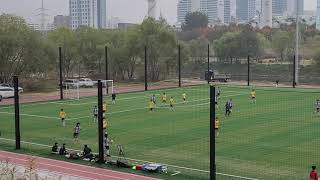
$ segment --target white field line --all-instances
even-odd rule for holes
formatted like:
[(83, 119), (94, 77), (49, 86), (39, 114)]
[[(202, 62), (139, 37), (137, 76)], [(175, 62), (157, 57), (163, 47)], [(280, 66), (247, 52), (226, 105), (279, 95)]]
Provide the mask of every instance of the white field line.
[[(37, 102), (25, 104), (21, 104), (20, 106), (35, 106), (45, 104), (55, 104), (64, 105), (75, 106), (79, 106), (89, 104), (97, 104), (97, 102), (95, 101), (93, 102), (77, 103), (79, 100), (64, 100), (62, 101), (42, 102)], [(153, 94), (152, 92), (143, 92), (145, 93), (144, 95), (140, 95), (132, 97), (124, 98), (117, 99), (116, 101), (124, 101), (134, 99), (144, 98), (149, 97), (149, 95)], [(209, 90), (195, 89), (189, 88), (185, 90), (191, 90), (203, 92), (209, 92)], [(10, 105), (5, 107), (0, 107), (0, 111), (2, 109), (6, 109), (14, 107)], [(231, 93), (235, 92), (238, 93), (238, 91), (224, 91), (224, 93)], [(93, 97), (85, 97), (80, 100), (92, 98)], [(156, 95), (162, 95), (160, 94), (154, 94)], [(229, 96), (225, 96), (223, 97), (227, 97)], [(142, 92), (141, 92), (139, 93), (144, 93)], [(72, 103), (67, 103), (70, 102)], [(74, 101), (75, 103), (73, 103)]]
[[(121, 98), (115, 100), (117, 101), (124, 101), (134, 99), (146, 98), (150, 98), (150, 96), (154, 93), (147, 93), (147, 91), (144, 95), (140, 95), (132, 97), (125, 98)], [(73, 103), (57, 102), (47, 102), (49, 103), (56, 104), (67, 105), (76, 106), (90, 104), (97, 104), (97, 101), (91, 101), (93, 102), (79, 103)], [(162, 94), (154, 94), (158, 96)]]
[[(206, 170), (197, 169), (193, 168), (179, 166), (167, 164), (163, 164), (167, 166), (176, 168), (181, 169), (193, 171), (204, 173), (210, 173), (210, 171)], [(218, 175), (224, 176), (237, 178), (249, 180), (260, 180), (258, 179), (252, 178), (240, 176), (228, 174), (216, 172), (217, 176)], [(25, 141), (21, 141), (22, 143), (27, 144), (49, 148), (51, 148), (51, 146), (49, 145), (34, 143)], [(149, 163), (155, 163), (155, 162), (143, 160), (134, 159), (130, 158), (126, 158), (126, 159), (138, 162)], [(0, 138), (0, 140), (15, 142), (15, 140), (11, 139), (4, 138)], [(79, 152), (81, 152), (81, 150), (70, 149), (68, 150)], [(114, 156), (112, 157), (119, 158), (118, 156)]]
[[(56, 102), (49, 102), (47, 103), (56, 104), (64, 105), (77, 106), (89, 104), (97, 104), (97, 101), (93, 101), (95, 102), (78, 103), (72, 103)], [(145, 98), (150, 96), (145, 95), (143, 96), (137, 96), (125, 98), (116, 99), (116, 101), (124, 101), (134, 99), (143, 98), (141, 97)]]
[[(109, 113), (106, 113), (110, 115), (115, 114), (123, 113), (128, 112), (145, 109), (148, 109), (148, 107), (142, 107), (144, 108), (139, 108), (129, 109), (121, 111), (117, 111)], [(40, 118), (55, 119), (61, 119), (57, 117), (43, 116), (39, 115), (25, 114), (19, 114), (22, 116), (36, 117)], [(181, 106), (177, 106), (174, 108), (191, 107), (196, 106), (200, 106), (205, 105), (210, 103), (208, 102), (206, 103), (196, 104)], [(79, 117), (75, 118), (66, 118), (66, 121), (72, 121), (92, 117), (92, 115), (88, 115), (88, 116)], [(209, 98), (203, 98), (205, 99), (200, 99), (191, 101), (187, 101), (186, 103), (202, 101), (207, 100), (209, 100)], [(229, 97), (241, 95), (244, 95), (244, 93), (238, 93), (240, 94), (236, 94), (227, 96), (221, 96), (224, 97)], [(4, 112), (0, 112), (0, 114), (8, 114), (13, 115), (16, 113)], [(170, 108), (168, 107), (163, 107), (159, 106), (161, 107), (156, 107), (159, 108)], [(179, 104), (183, 104), (183, 102), (179, 102), (181, 103), (176, 103), (176, 105)]]
[[(25, 114), (20, 113), (20, 116), (24, 116), (35, 117), (39, 118), (54, 119), (61, 119), (57, 117), (43, 116), (39, 115)], [(8, 114), (13, 115), (16, 113), (6, 112), (0, 112), (0, 114)]]
[[(144, 107), (142, 108), (137, 108), (131, 109), (120, 111), (119, 111), (108, 113), (106, 113), (110, 115), (114, 114), (117, 114), (127, 112), (133, 111), (137, 110), (148, 109), (148, 107)], [(207, 104), (209, 104), (209, 101), (208, 103), (204, 103), (191, 105), (181, 106), (177, 106), (174, 108), (186, 107), (199, 106)], [(207, 100), (209, 100), (209, 98), (203, 98), (205, 99), (200, 99), (191, 101), (187, 101), (186, 103), (202, 101)], [(225, 96), (221, 96), (224, 97), (231, 97), (240, 95), (244, 95), (248, 93), (239, 93), (237, 94)], [(70, 120), (81, 119), (91, 117), (93, 116), (86, 116), (82, 117), (69, 119)], [(159, 108), (170, 108), (168, 107), (163, 107), (159, 106), (161, 107), (156, 107), (156, 109)], [(176, 105), (179, 104), (185, 104), (182, 102), (178, 103), (176, 103)]]
[(239, 179), (254, 180), (258, 180), (260, 179), (246, 177), (234, 175), (227, 174), (216, 172), (217, 175), (225, 176), (230, 177), (238, 178)]
[[(50, 101), (40, 102), (33, 102), (19, 105), (22, 106), (34, 106), (38, 105), (47, 104), (55, 103), (56, 102), (52, 102), (49, 100)], [(13, 106), (11, 105), (9, 105), (5, 107), (0, 107), (0, 110), (3, 109), (13, 108)], [(64, 102), (75, 101), (79, 101), (77, 100), (63, 100)], [(83, 97), (85, 98), (81, 98), (84, 99), (91, 98), (93, 97)]]
[(175, 176), (181, 173), (180, 171), (174, 171), (173, 175), (172, 173), (171, 176)]
[[(26, 114), (22, 114), (20, 113), (21, 116), (35, 117), (39, 118), (54, 119), (60, 120), (60, 118), (56, 117), (44, 116), (38, 115)], [(133, 111), (137, 110), (148, 109), (148, 107), (143, 107), (145, 108), (138, 108), (125, 110), (121, 111), (117, 111), (112, 113), (106, 113), (110, 115), (113, 114), (117, 114), (127, 112)], [(74, 118), (64, 119), (67, 121), (71, 121), (76, 120), (88, 118), (93, 116), (84, 116), (82, 117)], [(208, 104), (210, 103), (201, 103), (203, 104), (198, 104), (182, 106), (177, 106), (177, 107), (181, 108), (179, 107), (184, 107), (199, 106)], [(16, 113), (6, 112), (0, 112), (0, 114), (8, 114), (13, 115)], [(169, 109), (169, 107), (158, 107), (161, 108), (165, 108)]]

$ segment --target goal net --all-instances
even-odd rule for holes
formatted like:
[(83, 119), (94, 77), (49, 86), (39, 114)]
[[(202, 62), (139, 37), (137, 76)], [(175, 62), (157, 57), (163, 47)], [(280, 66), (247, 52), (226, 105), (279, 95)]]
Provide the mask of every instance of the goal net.
[(112, 80), (102, 80), (101, 83), (102, 81), (103, 89), (103, 94), (105, 95), (109, 95), (114, 93), (114, 81)]
[[(85, 86), (86, 85), (81, 85), (81, 83), (75, 82), (71, 82), (65, 83), (65, 92), (64, 90), (65, 99), (73, 99), (78, 100), (82, 97), (98, 96), (97, 95), (97, 89), (98, 81), (94, 81), (94, 85), (89, 87)], [(106, 95), (110, 95), (114, 93), (114, 85), (113, 80), (101, 80), (103, 88), (103, 95), (108, 96)]]
[(68, 99), (78, 99), (76, 100), (80, 99), (80, 87), (79, 83), (65, 83), (65, 98)]

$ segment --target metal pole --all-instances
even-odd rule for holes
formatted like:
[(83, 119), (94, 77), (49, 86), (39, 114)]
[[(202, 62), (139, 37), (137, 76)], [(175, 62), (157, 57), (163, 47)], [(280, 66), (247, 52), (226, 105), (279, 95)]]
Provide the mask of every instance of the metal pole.
[(178, 66), (179, 80), (179, 87), (181, 87), (181, 47), (179, 44), (178, 49)]
[(297, 85), (299, 82), (299, 0), (296, 0), (296, 12), (297, 10), (296, 15), (296, 47), (295, 51), (296, 49), (295, 58), (295, 81)]
[(292, 83), (294, 89), (296, 86), (296, 80), (297, 82), (296, 77), (296, 56), (294, 56), (293, 65), (293, 83), (292, 81), (293, 85)]
[(149, 90), (148, 89), (148, 82), (147, 73), (148, 75), (147, 68), (147, 48), (145, 45), (145, 91)]
[[(210, 61), (210, 44), (208, 44), (208, 47), (207, 52), (208, 50), (207, 54), (208, 52), (207, 57), (208, 55), (207, 60), (207, 72), (209, 76), (210, 64), (209, 65)], [(209, 85), (210, 83), (210, 79), (208, 75), (207, 80)]]
[(102, 16), (101, 7), (101, 3), (102, 5), (101, 0), (98, 0), (97, 3), (97, 8), (98, 6), (97, 11), (97, 21), (98, 19), (97, 27), (98, 29), (102, 28), (102, 21), (101, 16), (102, 18), (101, 14)]
[(248, 54), (247, 61), (247, 86), (250, 86), (250, 57)]
[(20, 120), (19, 103), (19, 98), (18, 81), (18, 77), (16, 76), (13, 77), (14, 85), (14, 97), (15, 113), (15, 131), (16, 145), (16, 149), (20, 149), (21, 147), (20, 129)]
[[(105, 74), (106, 72), (105, 77), (106, 79), (104, 80), (109, 80), (109, 74), (108, 69), (109, 71), (108, 66), (108, 48), (109, 47), (105, 46)], [(108, 96), (109, 93), (108, 82), (106, 82), (106, 92)]]
[(215, 153), (215, 116), (215, 95), (215, 88), (214, 86), (210, 86), (210, 180), (216, 180), (216, 170)]
[(103, 97), (102, 88), (102, 84), (101, 80), (98, 80), (98, 137), (99, 155), (99, 163), (103, 163), (104, 161), (104, 151), (103, 142), (104, 138), (103, 131)]
[(59, 47), (59, 66), (60, 80), (59, 87), (60, 85), (60, 100), (63, 100), (64, 99), (63, 94), (63, 86), (62, 81), (63, 83), (62, 67), (62, 49), (63, 48)]

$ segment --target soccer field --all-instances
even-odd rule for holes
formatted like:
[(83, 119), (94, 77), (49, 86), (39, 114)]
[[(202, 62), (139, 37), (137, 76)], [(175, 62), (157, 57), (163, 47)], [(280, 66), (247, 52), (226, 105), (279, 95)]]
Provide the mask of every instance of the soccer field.
[[(248, 99), (251, 88), (236, 86), (221, 86), (222, 92), (217, 112), (221, 125), (221, 130), (216, 145), (217, 171), (225, 175), (218, 175), (218, 179), (230, 179), (232, 175), (260, 179), (306, 179), (311, 165), (320, 165), (319, 153), (320, 145), (320, 116), (314, 112), (314, 101), (320, 97), (320, 91), (313, 89), (298, 89), (257, 87), (257, 104), (252, 104)], [(175, 169), (180, 169), (182, 173), (191, 173), (195, 179), (210, 177), (207, 172), (209, 168), (209, 87), (205, 85), (179, 88), (122, 94), (118, 94), (116, 104), (112, 105), (109, 97), (107, 97), (108, 109), (109, 134), (114, 141), (111, 154), (116, 154), (116, 144), (124, 144), (126, 156), (133, 159), (163, 163), (176, 166)], [(82, 149), (84, 144), (88, 144), (93, 150), (97, 152), (97, 126), (92, 119), (92, 110), (97, 101), (96, 97), (75, 100), (53, 101), (20, 105), (21, 119), (21, 136), (23, 141), (31, 142), (40, 144), (51, 145), (55, 142), (67, 144), (67, 148)], [(1, 138), (14, 139), (14, 110), (12, 106), (0, 106), (0, 124)], [(167, 95), (167, 100), (172, 95), (175, 100), (175, 108), (172, 112), (168, 107), (161, 107), (160, 96), (164, 91)], [(235, 105), (231, 117), (224, 117), (224, 104), (231, 97)], [(155, 112), (148, 112), (148, 104), (151, 94), (157, 94), (157, 107)], [(73, 141), (73, 129), (76, 122), (81, 122), (80, 142)], [(60, 108), (64, 108), (67, 115), (67, 127), (61, 127), (58, 115)], [(182, 92), (187, 93), (187, 102), (182, 104)], [(195, 170), (185, 170), (186, 166)], [(3, 142), (0, 139), (0, 150)]]

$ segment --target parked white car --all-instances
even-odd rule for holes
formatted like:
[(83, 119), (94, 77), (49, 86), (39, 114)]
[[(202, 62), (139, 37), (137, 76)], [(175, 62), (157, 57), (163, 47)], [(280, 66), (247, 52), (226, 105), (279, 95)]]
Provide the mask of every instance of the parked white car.
[[(0, 87), (7, 87), (14, 88), (14, 86), (10, 84), (6, 83), (2, 83), (4, 84), (0, 84)], [(18, 87), (19, 94), (20, 93), (22, 93), (23, 92), (23, 88), (22, 87)]]
[(69, 87), (72, 86), (76, 87), (78, 85), (79, 81), (76, 79), (67, 79), (63, 82), (63, 86), (66, 87), (68, 84)]
[(79, 80), (79, 86), (82, 87), (93, 87), (94, 85), (94, 83), (91, 79), (87, 78), (82, 78), (80, 79)]
[(7, 98), (14, 97), (14, 89), (9, 87), (0, 87), (0, 102), (3, 98)]

